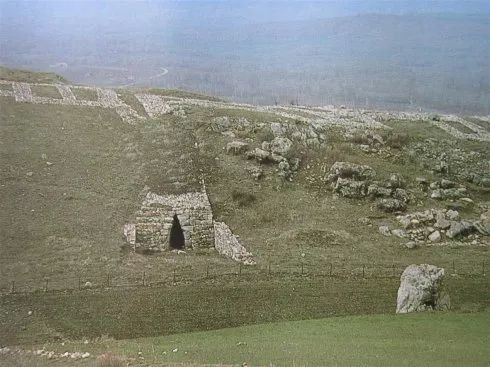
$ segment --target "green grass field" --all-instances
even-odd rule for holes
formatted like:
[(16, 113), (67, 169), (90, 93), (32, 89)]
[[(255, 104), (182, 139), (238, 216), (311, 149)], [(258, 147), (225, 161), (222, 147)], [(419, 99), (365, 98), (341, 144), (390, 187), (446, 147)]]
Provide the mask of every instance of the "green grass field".
[[(251, 366), (439, 366), (488, 366), (490, 362), (490, 351), (487, 347), (490, 342), (490, 336), (488, 328), (490, 324), (490, 312), (475, 314), (430, 314), (395, 316), (378, 315), (374, 316), (348, 317), (260, 325), (147, 339), (140, 339), (109, 343), (106, 347), (124, 355), (134, 356), (140, 350), (149, 362), (185, 362), (227, 364), (237, 364), (246, 363)], [(178, 352), (171, 352), (177, 348)]]
[[(66, 342), (62, 347), (60, 343), (43, 345), (46, 349), (57, 352), (72, 351), (89, 351), (93, 356), (109, 351), (129, 361), (135, 361), (131, 365), (160, 367), (169, 366), (253, 366), (424, 366), (444, 367), (486, 366), (490, 364), (489, 334), (490, 312), (476, 313), (430, 313), (403, 315), (384, 315), (341, 317), (314, 320), (271, 323), (210, 331), (126, 340), (115, 340), (104, 338), (85, 344), (81, 342)], [(39, 357), (36, 366), (52, 366), (48, 361)], [(85, 363), (66, 361), (65, 366), (85, 366)]]

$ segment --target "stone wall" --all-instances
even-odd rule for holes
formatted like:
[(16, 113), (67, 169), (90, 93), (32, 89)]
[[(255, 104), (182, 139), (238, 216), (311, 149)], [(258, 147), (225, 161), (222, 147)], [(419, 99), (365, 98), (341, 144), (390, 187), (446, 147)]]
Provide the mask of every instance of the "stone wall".
[(246, 248), (241, 244), (238, 237), (232, 233), (231, 229), (225, 223), (221, 222), (214, 222), (215, 240), (215, 249), (221, 254), (245, 265), (255, 265), (255, 261), (252, 254), (248, 252)]
[[(141, 251), (162, 251), (170, 249), (169, 238), (174, 219), (174, 215), (176, 215), (180, 223), (184, 236), (186, 249), (193, 248), (212, 248), (214, 245), (214, 236), (213, 217), (211, 207), (206, 192), (195, 192), (178, 195), (159, 195), (150, 192), (147, 195), (140, 209), (136, 215), (136, 222), (134, 228), (134, 248)], [(127, 240), (131, 243), (131, 237), (126, 235)]]

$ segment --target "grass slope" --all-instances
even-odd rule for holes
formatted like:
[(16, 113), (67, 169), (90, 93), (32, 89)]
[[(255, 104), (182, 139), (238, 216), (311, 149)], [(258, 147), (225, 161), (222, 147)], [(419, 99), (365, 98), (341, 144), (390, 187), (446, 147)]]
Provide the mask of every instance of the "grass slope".
[(136, 358), (141, 351), (144, 360), (137, 365), (168, 366), (180, 363), (192, 365), (214, 364), (240, 366), (245, 363), (249, 366), (439, 366), (487, 366), (490, 362), (490, 351), (487, 347), (490, 341), (488, 326), (490, 322), (490, 312), (469, 314), (449, 313), (429, 313), (402, 315), (381, 315), (335, 318), (266, 324), (168, 336), (117, 341), (106, 339), (87, 344), (79, 342), (67, 342), (63, 348), (59, 343), (46, 346), (47, 350), (63, 351), (68, 350), (88, 351), (94, 354), (110, 351), (126, 358)]
[[(380, 223), (394, 223), (393, 215), (376, 211), (369, 200), (337, 199), (322, 180), (324, 169), (339, 159), (371, 165), (382, 179), (394, 172), (403, 174), (411, 186), (419, 175), (439, 179), (395, 148), (388, 156), (364, 153), (339, 138), (338, 130), (328, 131), (327, 147), (316, 149), (298, 148), (296, 153), (302, 160), (301, 169), (290, 184), (278, 177), (274, 166), (264, 166), (266, 178), (256, 182), (246, 170), (253, 163), (240, 156), (226, 155), (223, 148), (230, 139), (212, 130), (209, 123), (216, 117), (245, 118), (256, 126), (282, 121), (274, 114), (229, 109), (187, 108), (185, 120), (171, 114), (134, 125), (125, 124), (114, 111), (98, 108), (16, 103), (11, 97), (0, 97), (0, 184), (0, 289), (7, 292), (13, 280), (19, 292), (43, 288), (45, 278), (50, 278), (50, 288), (76, 288), (79, 275), (97, 285), (105, 284), (108, 274), (113, 284), (140, 283), (143, 272), (151, 279), (172, 279), (173, 271), (205, 275), (207, 267), (236, 270), (236, 263), (214, 253), (203, 254), (190, 251), (185, 256), (167, 253), (156, 256), (137, 255), (123, 247), (122, 226), (131, 221), (140, 204), (145, 186), (159, 194), (200, 189), (200, 179), (205, 178), (215, 218), (226, 222), (256, 256), (258, 277), (244, 278), (236, 290), (227, 276), (216, 280), (213, 289), (199, 283), (186, 285), (185, 291), (167, 291), (176, 295), (175, 305), (165, 297), (167, 290), (112, 290), (95, 295), (74, 293), (2, 297), (1, 304), (11, 311), (10, 316), (2, 315), (3, 340), (31, 342), (58, 335), (62, 337), (108, 335), (126, 337), (137, 330), (139, 336), (207, 329), (266, 321), (309, 318), (349, 313), (382, 312), (392, 308), (396, 282), (371, 280), (381, 298), (372, 295), (358, 302), (341, 302), (333, 306), (326, 299), (323, 281), (308, 283), (310, 295), (308, 308), (299, 300), (291, 303), (291, 289), (298, 287), (296, 281), (266, 278), (269, 261), (274, 268), (289, 271), (305, 261), (307, 269), (323, 272), (331, 262), (337, 268), (396, 264), (401, 267), (413, 263), (431, 263), (448, 268), (455, 262), (458, 273), (482, 274), (482, 260), (488, 260), (488, 246), (449, 247), (422, 247), (412, 252), (399, 245), (402, 241), (380, 235), (377, 228)], [(456, 308), (462, 308), (469, 301), (476, 310), (488, 307), (488, 277), (471, 280), (455, 279), (452, 294)], [(408, 132), (415, 143), (431, 137), (448, 141), (456, 147), (488, 151), (488, 144), (462, 142), (427, 124), (390, 123), (396, 132)], [(1, 69), (0, 78), (30, 81), (56, 81), (56, 77)], [(340, 281), (331, 283), (328, 294), (344, 295), (348, 300), (357, 285)], [(260, 130), (237, 131), (237, 138), (249, 140), (252, 147), (269, 137)], [(409, 211), (445, 206), (440, 202), (416, 197)], [(469, 187), (472, 197), (488, 201), (488, 189)], [(178, 322), (162, 312), (166, 306), (184, 310)], [(33, 301), (38, 300), (39, 318), (23, 319)], [(124, 98), (139, 112), (143, 107), (130, 91), (124, 91)], [(151, 304), (147, 316), (157, 318), (157, 323), (146, 322), (140, 311), (145, 309), (146, 301)], [(225, 288), (223, 297), (206, 298), (203, 288), (211, 294)], [(204, 298), (207, 311), (197, 315), (195, 306)], [(359, 225), (359, 217), (371, 217), (372, 225)], [(239, 196), (256, 198), (243, 203), (234, 199)], [(98, 316), (100, 310), (107, 310), (104, 321)], [(471, 209), (462, 216), (474, 215)], [(218, 316), (210, 318), (219, 308)]]

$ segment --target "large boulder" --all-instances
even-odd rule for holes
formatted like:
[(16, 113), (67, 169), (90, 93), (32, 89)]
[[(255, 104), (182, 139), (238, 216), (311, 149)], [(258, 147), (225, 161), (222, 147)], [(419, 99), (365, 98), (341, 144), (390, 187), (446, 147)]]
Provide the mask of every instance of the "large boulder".
[(367, 191), (367, 187), (366, 182), (362, 181), (357, 181), (348, 179), (338, 178), (334, 188), (334, 191), (344, 197), (351, 198), (361, 198), (366, 196)]
[(258, 161), (258, 162), (265, 163), (271, 160), (271, 156), (269, 152), (259, 148), (255, 148), (255, 149), (247, 153), (247, 158), (250, 159), (254, 159)]
[(400, 280), (400, 286), (398, 290), (396, 313), (402, 313), (415, 312), (429, 310), (446, 310), (450, 308), (450, 301), (448, 293), (445, 291), (443, 282), (445, 273), (443, 268), (439, 268), (433, 265), (424, 264), (418, 265), (412, 264), (407, 267), (402, 274)]
[(293, 145), (292, 141), (289, 139), (285, 137), (275, 137), (270, 143), (270, 148), (271, 152), (283, 156), (288, 154), (291, 149)]
[(367, 180), (371, 179), (375, 177), (376, 173), (372, 168), (366, 165), (360, 165), (348, 162), (335, 162), (330, 169), (329, 174), (327, 178), (329, 182), (335, 182), (339, 178), (345, 178), (357, 180)]
[(385, 198), (378, 200), (376, 204), (378, 208), (379, 209), (385, 212), (397, 212), (404, 211), (408, 208), (407, 207), (406, 203), (400, 200), (392, 198)]
[(457, 221), (451, 221), (451, 225), (450, 227), (446, 232), (446, 236), (451, 239), (454, 238), (467, 235), (474, 231), (475, 229), (474, 224), (468, 221), (455, 222)]

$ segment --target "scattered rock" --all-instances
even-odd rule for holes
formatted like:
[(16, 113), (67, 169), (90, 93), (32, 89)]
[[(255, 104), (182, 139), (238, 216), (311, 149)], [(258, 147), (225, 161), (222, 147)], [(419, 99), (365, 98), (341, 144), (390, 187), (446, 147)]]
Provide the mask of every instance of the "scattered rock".
[(405, 211), (407, 207), (406, 203), (400, 200), (392, 198), (383, 198), (378, 201), (377, 204), (378, 209), (379, 209), (386, 212), (392, 212)]
[(391, 234), (390, 230), (388, 226), (380, 226), (379, 229), (379, 233), (383, 235), (389, 237), (387, 236), (391, 236)]
[(259, 167), (255, 166), (250, 166), (252, 167), (248, 167), (247, 170), (255, 180), (259, 180), (264, 174), (263, 170)]
[(445, 291), (443, 282), (444, 278), (444, 269), (431, 265), (426, 264), (418, 265), (413, 264), (407, 267), (401, 276), (398, 292), (396, 312), (401, 313), (415, 312), (429, 310), (446, 310), (450, 308), (450, 301), (448, 293)]
[(451, 224), (450, 228), (446, 231), (446, 236), (449, 238), (455, 238), (461, 236), (466, 235), (470, 233), (475, 229), (474, 225), (470, 222), (466, 221), (457, 222), (453, 221)]
[(414, 249), (418, 247), (418, 244), (414, 241), (410, 241), (406, 243), (405, 242), (404, 246), (409, 249)]
[(254, 159), (261, 163), (266, 163), (264, 162), (270, 161), (271, 157), (269, 152), (259, 148), (256, 148), (250, 152), (247, 153), (247, 158), (250, 159)]
[(334, 191), (344, 197), (351, 198), (361, 198), (366, 196), (366, 183), (362, 181), (357, 181), (349, 179), (338, 178), (334, 188)]
[(388, 181), (387, 185), (389, 188), (396, 189), (405, 187), (406, 184), (405, 181), (401, 175), (395, 173), (391, 175)]
[(429, 235), (428, 239), (433, 243), (437, 243), (441, 241), (441, 235), (440, 231), (436, 230)]
[(361, 181), (374, 178), (376, 173), (371, 167), (364, 165), (360, 165), (352, 163), (346, 162), (335, 162), (330, 169), (329, 176), (328, 174), (327, 180), (331, 182), (335, 182), (339, 178), (361, 180)]
[(407, 236), (407, 232), (401, 229), (395, 229), (390, 232), (395, 236), (401, 238), (406, 238)]
[(249, 146), (248, 143), (243, 142), (239, 141), (235, 141), (228, 143), (226, 147), (226, 151), (227, 153), (231, 153), (237, 155), (246, 152)]

